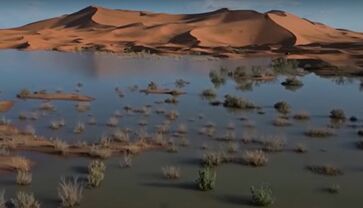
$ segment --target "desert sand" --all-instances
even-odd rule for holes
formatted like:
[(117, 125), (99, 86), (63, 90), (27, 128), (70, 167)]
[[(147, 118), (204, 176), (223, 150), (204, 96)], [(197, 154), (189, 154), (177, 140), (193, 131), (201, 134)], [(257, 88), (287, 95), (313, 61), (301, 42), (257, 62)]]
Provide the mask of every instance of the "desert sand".
[[(17, 28), (0, 30), (0, 48), (4, 49), (11, 48), (27, 50), (85, 51), (99, 51), (116, 53), (145, 52), (163, 54), (193, 54), (208, 55), (220, 57), (238, 57), (250, 55), (287, 55), (292, 58), (307, 60), (307, 64), (312, 65), (311, 60), (319, 60), (319, 68), (323, 66), (330, 70), (345, 67), (350, 69), (349, 74), (360, 74), (363, 66), (363, 33), (333, 28), (323, 24), (304, 19), (283, 11), (271, 11), (264, 13), (247, 10), (234, 10), (222, 9), (212, 12), (197, 14), (168, 14), (139, 11), (115, 10), (94, 6), (90, 6), (75, 13), (33, 23)], [(313, 71), (318, 67), (310, 67)]]

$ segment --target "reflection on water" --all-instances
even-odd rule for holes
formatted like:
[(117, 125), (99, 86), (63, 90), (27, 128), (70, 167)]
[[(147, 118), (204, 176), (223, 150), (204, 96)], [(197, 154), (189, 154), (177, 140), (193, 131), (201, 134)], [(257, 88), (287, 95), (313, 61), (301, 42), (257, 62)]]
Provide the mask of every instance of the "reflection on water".
[[(157, 110), (178, 111), (180, 116), (170, 127), (174, 130), (181, 124), (187, 125), (189, 133), (190, 147), (180, 148), (177, 154), (162, 152), (151, 152), (136, 157), (132, 168), (125, 170), (119, 168), (119, 157), (107, 161), (106, 179), (99, 190), (87, 190), (81, 207), (176, 207), (249, 207), (249, 186), (267, 182), (272, 185), (276, 199), (276, 207), (286, 208), (295, 207), (355, 207), (363, 202), (360, 198), (362, 165), (358, 159), (362, 154), (354, 148), (354, 142), (358, 140), (355, 130), (344, 126), (338, 132), (337, 136), (325, 140), (306, 138), (303, 133), (307, 128), (327, 125), (329, 121), (328, 115), (332, 108), (343, 108), (348, 116), (355, 116), (359, 118), (356, 125), (361, 126), (363, 115), (363, 96), (359, 89), (359, 80), (342, 78), (326, 79), (310, 74), (298, 78), (305, 84), (301, 88), (286, 89), (280, 84), (286, 77), (281, 75), (275, 79), (261, 81), (241, 79), (243, 70), (225, 78), (216, 90), (218, 100), (222, 100), (226, 94), (236, 95), (252, 101), (262, 108), (263, 114), (259, 114), (254, 111), (231, 111), (219, 106), (210, 106), (208, 100), (201, 99), (200, 93), (215, 86), (211, 81), (210, 73), (225, 68), (230, 70), (239, 67), (250, 69), (257, 66), (271, 69), (271, 60), (267, 58), (251, 58), (240, 60), (231, 60), (194, 57), (122, 57), (110, 54), (42, 52), (22, 52), (10, 50), (0, 52), (0, 98), (16, 100), (15, 108), (3, 115), (20, 128), (31, 124), (40, 135), (48, 137), (59, 137), (71, 143), (81, 141), (96, 141), (103, 135), (109, 134), (115, 130), (105, 125), (114, 112), (122, 113), (118, 127), (132, 129), (136, 132), (144, 130), (151, 134), (155, 132), (156, 126), (165, 122), (165, 117), (156, 113)], [(277, 135), (286, 139), (291, 150), (297, 143), (304, 143), (308, 148), (308, 153), (299, 155), (289, 151), (269, 155), (270, 161), (267, 167), (256, 169), (237, 164), (229, 164), (218, 168), (217, 184), (215, 192), (203, 193), (195, 190), (192, 183), (195, 179), (198, 168), (199, 158), (202, 153), (201, 146), (206, 144), (213, 150), (225, 149), (227, 144), (198, 134), (202, 127), (213, 122), (216, 126), (216, 136), (220, 137), (226, 134), (226, 128), (230, 123), (236, 126), (235, 133), (237, 138), (247, 135), (266, 138)], [(56, 189), (60, 176), (75, 175), (85, 176), (83, 171), (89, 159), (80, 158), (72, 159), (24, 152), (38, 163), (34, 171), (33, 185), (24, 189), (34, 192), (46, 207), (57, 207), (57, 194)], [(38, 112), (42, 101), (30, 100), (19, 100), (14, 96), (23, 88), (53, 91), (60, 89), (64, 91), (74, 91), (78, 89), (81, 93), (97, 98), (92, 104), (89, 111), (80, 112), (75, 108), (76, 102), (53, 101), (56, 111), (41, 113), (38, 120), (18, 120), (19, 112)], [(177, 98), (178, 104), (168, 104), (163, 102), (169, 95), (148, 95), (129, 89), (135, 84), (144, 89), (151, 80), (163, 87), (174, 88), (176, 79), (181, 79), (191, 82), (182, 89), (188, 93)], [(279, 101), (286, 101), (291, 105), (293, 112), (307, 111), (311, 116), (312, 120), (303, 122), (293, 121), (293, 125), (288, 127), (274, 127), (271, 122), (278, 116), (272, 106)], [(335, 178), (314, 175), (304, 170), (306, 164), (333, 163), (344, 169), (345, 175)], [(172, 164), (180, 166), (182, 170), (182, 179), (176, 182), (165, 181), (160, 175), (161, 167)], [(14, 175), (10, 174), (0, 178), (0, 188), (5, 187), (10, 194), (18, 189), (14, 184)], [(147, 116), (135, 113), (127, 114), (124, 110), (125, 105), (140, 108), (150, 104), (153, 113)], [(73, 129), (78, 122), (87, 122), (91, 116), (97, 119), (97, 125), (87, 125), (84, 133), (75, 136)], [(320, 190), (332, 184), (339, 184), (342, 188), (342, 192), (334, 197)], [(64, 118), (65, 127), (56, 131), (49, 128), (50, 122)], [(240, 143), (238, 154), (251, 147)], [(121, 97), (115, 91), (116, 86), (125, 95)], [(141, 127), (139, 123), (147, 123), (147, 127)], [(77, 87), (77, 83), (82, 83), (83, 87)]]

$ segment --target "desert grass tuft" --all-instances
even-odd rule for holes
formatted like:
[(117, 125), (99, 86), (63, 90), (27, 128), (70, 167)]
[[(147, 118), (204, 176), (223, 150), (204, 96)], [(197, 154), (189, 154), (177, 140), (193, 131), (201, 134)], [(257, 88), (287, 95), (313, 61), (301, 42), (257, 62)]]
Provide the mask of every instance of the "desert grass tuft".
[(77, 178), (73, 178), (73, 180), (67, 180), (64, 178), (62, 178), (60, 184), (59, 182), (58, 191), (58, 196), (61, 201), (61, 207), (68, 208), (79, 206), (82, 199), (83, 193), (83, 185), (79, 182)]
[(17, 172), (16, 180), (16, 184), (24, 186), (24, 185), (28, 185), (31, 184), (32, 180), (32, 175), (29, 171), (25, 171), (19, 170)]
[(337, 167), (333, 165), (327, 164), (325, 165), (313, 165), (307, 166), (307, 169), (314, 173), (321, 175), (332, 176), (336, 176), (343, 175), (343, 171)]
[(329, 137), (335, 135), (335, 133), (333, 129), (329, 128), (322, 127), (320, 128), (311, 128), (305, 131), (305, 135), (311, 137), (321, 137), (319, 138)]
[(164, 166), (166, 167), (162, 167), (162, 171), (163, 175), (166, 179), (173, 179), (171, 180), (179, 179), (181, 176), (181, 172), (179, 167), (173, 166)]
[(262, 151), (260, 150), (246, 150), (242, 156), (242, 158), (245, 164), (250, 166), (257, 167), (265, 166), (268, 162), (268, 158), (266, 154)]
[(19, 193), (18, 191), (15, 198), (11, 200), (12, 203), (15, 208), (40, 208), (40, 204), (35, 198), (33, 193), (28, 193), (20, 191)]

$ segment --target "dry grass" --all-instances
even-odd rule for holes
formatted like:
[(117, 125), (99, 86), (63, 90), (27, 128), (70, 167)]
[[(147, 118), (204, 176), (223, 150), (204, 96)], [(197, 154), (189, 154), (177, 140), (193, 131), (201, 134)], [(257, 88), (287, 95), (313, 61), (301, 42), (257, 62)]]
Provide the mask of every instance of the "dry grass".
[(123, 168), (128, 168), (132, 167), (132, 164), (133, 158), (131, 154), (124, 154), (124, 156), (122, 160), (120, 162), (120, 167)]
[(61, 201), (61, 206), (65, 208), (74, 207), (79, 205), (81, 201), (83, 194), (83, 184), (79, 183), (77, 178), (73, 178), (73, 180), (68, 181), (64, 178), (62, 178), (58, 188), (58, 196)]
[(85, 130), (85, 125), (83, 123), (79, 122), (78, 122), (75, 127), (74, 129), (74, 133), (76, 134), (80, 134), (84, 132)]
[(329, 137), (335, 135), (335, 131), (334, 133), (333, 129), (329, 128), (322, 127), (320, 128), (312, 128), (305, 131), (305, 135), (311, 137), (321, 137), (319, 138)]
[(309, 120), (310, 118), (310, 114), (307, 112), (300, 112), (298, 113), (297, 113), (292, 117), (296, 120)]
[(14, 166), (16, 170), (25, 171), (30, 171), (31, 167), (31, 164), (29, 160), (23, 157), (17, 156), (19, 157), (14, 157), (10, 160), (12, 160), (11, 164), (12, 162), (13, 168)]
[(325, 165), (315, 165), (307, 166), (307, 169), (314, 173), (322, 175), (331, 176), (336, 176), (343, 175), (343, 171), (337, 167), (333, 165), (327, 164)]
[(242, 158), (246, 164), (251, 166), (256, 167), (265, 166), (268, 162), (268, 158), (266, 154), (263, 151), (259, 150), (253, 150), (251, 151), (245, 151), (242, 157)]
[(106, 159), (112, 156), (112, 151), (108, 148), (104, 148), (96, 145), (92, 145), (90, 148), (89, 153), (90, 156), (103, 159)]
[(292, 124), (292, 122), (287, 119), (279, 118), (275, 118), (277, 119), (273, 120), (273, 125), (278, 127), (282, 127), (291, 126)]
[(113, 132), (112, 137), (115, 141), (124, 142), (128, 142), (130, 141), (129, 134), (127, 133), (128, 132), (121, 129), (117, 129)]
[(53, 145), (55, 150), (59, 152), (60, 154), (64, 155), (68, 152), (69, 148), (68, 142), (67, 144), (65, 141), (64, 141), (57, 138), (58, 139), (53, 140)]
[(267, 151), (268, 152), (279, 152), (283, 151), (284, 147), (285, 147), (286, 143), (285, 139), (277, 137), (273, 137), (264, 141), (263, 142), (263, 150)]
[(40, 208), (40, 204), (35, 198), (33, 194), (34, 193), (27, 193), (20, 191), (19, 193), (18, 191), (15, 198), (11, 200), (15, 208)]
[(171, 166), (165, 166), (167, 167), (162, 167), (162, 172), (165, 178), (168, 179), (179, 179), (181, 176), (181, 172), (179, 167)]
[(21, 185), (27, 185), (31, 184), (32, 180), (32, 174), (30, 172), (26, 171), (18, 170), (17, 173), (16, 180), (16, 184)]

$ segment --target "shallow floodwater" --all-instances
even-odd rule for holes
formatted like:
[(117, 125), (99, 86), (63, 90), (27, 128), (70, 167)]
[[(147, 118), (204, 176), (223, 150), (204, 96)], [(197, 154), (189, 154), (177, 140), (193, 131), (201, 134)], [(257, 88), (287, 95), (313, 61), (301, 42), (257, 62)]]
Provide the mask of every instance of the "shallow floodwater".
[[(261, 115), (253, 111), (231, 111), (219, 106), (212, 106), (199, 96), (201, 90), (214, 87), (209, 78), (209, 70), (217, 70), (222, 66), (229, 68), (258, 65), (269, 67), (271, 58), (251, 58), (239, 60), (225, 60), (200, 57), (161, 57), (157, 56), (135, 57), (122, 57), (114, 55), (88, 53), (26, 52), (9, 50), (0, 52), (0, 99), (10, 99), (16, 101), (15, 107), (10, 111), (0, 116), (4, 116), (20, 128), (31, 125), (36, 129), (37, 134), (47, 137), (60, 138), (69, 142), (88, 141), (98, 141), (102, 135), (110, 134), (115, 129), (106, 126), (107, 121), (118, 109), (123, 114), (118, 126), (122, 128), (129, 128), (137, 132), (142, 128), (137, 124), (141, 121), (147, 121), (146, 131), (151, 134), (155, 131), (155, 126), (164, 122), (165, 116), (154, 113), (156, 109), (177, 110), (180, 116), (172, 124), (172, 129), (176, 129), (179, 124), (186, 124), (188, 131), (189, 147), (180, 147), (178, 153), (159, 151), (143, 153), (134, 158), (133, 167), (129, 169), (120, 169), (118, 157), (107, 160), (106, 178), (99, 189), (86, 190), (80, 207), (88, 208), (105, 207), (109, 208), (124, 207), (250, 207), (250, 185), (270, 184), (276, 199), (274, 207), (289, 208), (359, 207), (363, 202), (361, 190), (363, 172), (362, 151), (355, 148), (355, 142), (359, 140), (356, 129), (349, 127), (350, 122), (336, 131), (337, 136), (321, 139), (305, 137), (304, 132), (307, 128), (326, 126), (329, 122), (329, 112), (334, 108), (343, 108), (347, 115), (363, 118), (363, 96), (357, 80), (349, 80), (343, 83), (336, 78), (321, 78), (313, 74), (308, 74), (301, 78), (304, 84), (302, 88), (293, 91), (285, 89), (280, 83), (286, 77), (282, 76), (275, 81), (260, 84), (247, 91), (242, 91), (236, 88), (236, 83), (231, 79), (217, 89), (218, 96), (221, 100), (226, 93), (243, 97), (261, 106), (265, 114)], [(201, 192), (195, 189), (194, 181), (197, 176), (200, 158), (204, 151), (200, 149), (202, 144), (207, 144), (210, 150), (225, 150), (227, 144), (198, 134), (198, 130), (210, 121), (217, 125), (217, 135), (224, 136), (228, 123), (235, 123), (237, 139), (246, 134), (261, 136), (279, 136), (286, 139), (288, 149), (294, 148), (297, 143), (304, 143), (308, 148), (308, 154), (299, 154), (289, 151), (269, 154), (269, 164), (262, 168), (253, 168), (239, 164), (228, 164), (218, 167), (216, 189), (210, 192)], [(4, 174), (0, 176), (0, 189), (6, 189), (8, 197), (12, 197), (15, 191), (22, 190), (33, 192), (41, 202), (43, 207), (57, 207), (57, 184), (62, 176), (77, 176), (84, 177), (89, 160), (84, 158), (66, 158), (36, 153), (24, 152), (20, 154), (32, 158), (37, 164), (33, 171), (33, 184), (26, 187), (15, 186), (15, 174)], [(42, 101), (20, 100), (15, 96), (22, 89), (56, 91), (54, 90), (75, 91), (78, 83), (82, 83), (80, 93), (97, 98), (91, 104), (91, 109), (85, 113), (77, 112), (74, 106), (77, 102), (61, 101), (53, 102), (57, 111), (42, 114), (38, 120), (19, 121), (18, 117), (19, 113), (37, 111)], [(153, 81), (165, 88), (174, 88), (176, 79), (188, 80), (190, 84), (181, 89), (188, 93), (178, 97), (179, 104), (156, 104), (170, 96), (164, 95), (146, 95), (128, 88), (137, 84), (140, 89), (145, 88), (149, 82)], [(271, 122), (278, 116), (273, 107), (275, 102), (286, 100), (292, 107), (293, 112), (305, 111), (310, 113), (311, 121), (293, 121), (293, 125), (288, 127), (274, 127)], [(335, 177), (316, 175), (306, 170), (306, 165), (333, 164), (344, 170), (344, 175)], [(175, 181), (165, 180), (162, 176), (160, 167), (172, 165), (181, 167), (182, 178)], [(87, 122), (91, 114), (97, 119), (97, 125), (93, 126), (86, 125), (86, 131), (78, 136), (72, 131), (77, 122)], [(146, 117), (138, 113), (126, 114), (122, 107), (141, 108), (146, 105), (151, 105), (152, 113)], [(48, 128), (51, 121), (61, 118), (67, 122), (65, 127), (55, 131)], [(325, 188), (337, 183), (341, 188), (340, 193), (334, 194), (326, 193)], [(255, 124), (255, 128), (246, 127), (240, 117), (246, 117)], [(238, 155), (251, 146), (240, 143)], [(122, 90), (125, 97), (119, 97), (115, 91), (116, 86)], [(362, 126), (363, 122), (359, 120), (355, 125)]]

